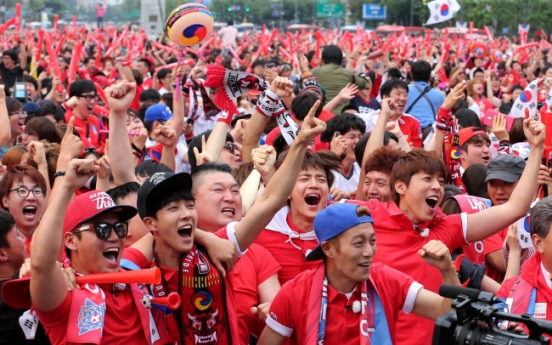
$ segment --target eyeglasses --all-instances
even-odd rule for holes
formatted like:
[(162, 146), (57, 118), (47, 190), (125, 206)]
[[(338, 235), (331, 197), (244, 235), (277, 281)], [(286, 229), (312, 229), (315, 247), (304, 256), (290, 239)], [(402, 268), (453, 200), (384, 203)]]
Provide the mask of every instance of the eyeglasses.
[[(71, 232), (80, 232), (94, 230), (98, 238), (103, 240), (108, 239), (111, 235), (112, 229), (114, 230), (118, 238), (125, 238), (128, 233), (128, 222), (118, 222), (113, 224), (105, 222), (98, 222), (98, 223), (82, 225)], [(74, 231), (78, 229), (80, 231)]]
[(236, 144), (229, 142), (227, 142), (224, 146), (223, 148), (228, 150), (232, 153), (238, 152), (239, 150), (238, 144), (237, 146)]
[(22, 118), (26, 118), (27, 116), (27, 112), (23, 111), (18, 111), (20, 112), (15, 112), (8, 115), (11, 116), (17, 115)]
[(15, 191), (16, 191), (19, 196), (23, 198), (25, 198), (32, 192), (35, 197), (39, 198), (43, 198), (44, 194), (44, 190), (43, 188), (39, 188), (29, 189), (25, 187), (19, 187), (8, 191), (10, 192)]
[(98, 95), (82, 95), (77, 97), (83, 98), (87, 101), (85, 102), (91, 102), (93, 99), (96, 102), (98, 102), (100, 98)]

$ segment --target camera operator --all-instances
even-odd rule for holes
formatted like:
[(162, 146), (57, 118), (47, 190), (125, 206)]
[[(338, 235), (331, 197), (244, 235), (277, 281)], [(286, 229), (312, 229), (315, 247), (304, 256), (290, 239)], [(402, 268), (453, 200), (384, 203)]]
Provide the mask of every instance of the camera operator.
[[(412, 313), (434, 320), (451, 309), (451, 301), (425, 289), (410, 277), (383, 264), (372, 262), (376, 249), (376, 236), (372, 218), (366, 206), (344, 203), (330, 206), (319, 212), (314, 221), (314, 230), (320, 245), (307, 255), (306, 260), (323, 260), (317, 269), (304, 272), (284, 285), (271, 304), (267, 324), (258, 343), (268, 345), (280, 345), (290, 336), (290, 344), (339, 344), (363, 344), (370, 341), (374, 344), (395, 344), (396, 322), (398, 312)], [(441, 241), (429, 241), (417, 252), (427, 263), (438, 268), (445, 283), (460, 286), (448, 248)]]
[(509, 308), (509, 312), (513, 314), (520, 314), (527, 313), (536, 318), (552, 320), (552, 270), (552, 235), (550, 231), (552, 224), (552, 197), (546, 197), (538, 202), (531, 212), (530, 223), (530, 231), (531, 239), (536, 250), (535, 254), (523, 264), (520, 276), (514, 277), (505, 281), (498, 292), (497, 297), (505, 298)]

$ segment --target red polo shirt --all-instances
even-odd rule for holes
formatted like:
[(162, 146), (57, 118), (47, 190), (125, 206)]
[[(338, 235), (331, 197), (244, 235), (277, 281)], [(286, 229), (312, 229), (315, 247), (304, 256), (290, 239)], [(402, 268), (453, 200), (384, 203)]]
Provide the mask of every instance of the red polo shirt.
[[(291, 345), (304, 344), (306, 332), (308, 312), (319, 312), (319, 309), (309, 311), (307, 307), (312, 286), (317, 285), (313, 280), (316, 270), (310, 270), (302, 273), (294, 279), (285, 284), (278, 293), (270, 307), (269, 317), (267, 319), (267, 326), (281, 335), (289, 337)], [(395, 324), (398, 313), (401, 310), (408, 314), (412, 311), (417, 294), (422, 286), (406, 275), (382, 264), (373, 264), (370, 271), (370, 277), (378, 293), (383, 305), (389, 328), (391, 339), (395, 339)], [(360, 293), (358, 285), (350, 298), (336, 290), (328, 284), (328, 304), (324, 344), (358, 345), (360, 341), (360, 313), (355, 313), (344, 306), (352, 305), (353, 301), (360, 300)], [(412, 335), (413, 332), (406, 332)], [(414, 325), (410, 327), (411, 331)]]
[[(411, 221), (399, 208), (395, 203), (384, 203), (372, 199), (367, 205), (374, 220), (374, 226), (377, 237), (377, 252), (373, 261), (381, 263), (400, 271), (422, 284), (428, 290), (437, 293), (439, 287), (443, 282), (439, 271), (425, 262), (418, 254), (418, 250), (431, 240), (440, 240), (452, 251), (466, 244), (465, 235), (467, 228), (467, 217), (465, 213), (446, 216), (437, 208), (435, 216), (431, 222), (419, 225), (420, 229), (429, 228), (429, 235), (423, 238), (415, 228)], [(397, 321), (397, 329), (402, 330), (416, 328), (416, 332), (397, 332), (397, 344), (431, 344), (434, 326), (434, 321), (429, 320), (415, 315), (406, 315), (401, 313)]]
[[(279, 274), (279, 280), (282, 285), (286, 282), (294, 278), (302, 272), (306, 270), (315, 269), (318, 265), (320, 261), (305, 261), (305, 256), (317, 246), (318, 242), (315, 238), (311, 240), (306, 240), (298, 238), (292, 238), (282, 232), (264, 229), (254, 242), (267, 249), (281, 266), (282, 268)], [(268, 227), (280, 228), (280, 230), (290, 230), (298, 234), (307, 234), (292, 222), (288, 207), (285, 207), (276, 214)]]
[(241, 344), (248, 344), (250, 333), (257, 337), (260, 336), (264, 325), (259, 322), (250, 311), (251, 307), (257, 306), (260, 303), (259, 298), (258, 287), (266, 281), (266, 280), (280, 271), (281, 267), (271, 254), (265, 248), (254, 243), (248, 249), (247, 253), (238, 261), (233, 270), (234, 277), (234, 295), (236, 308), (237, 312), (239, 332), (239, 339)]

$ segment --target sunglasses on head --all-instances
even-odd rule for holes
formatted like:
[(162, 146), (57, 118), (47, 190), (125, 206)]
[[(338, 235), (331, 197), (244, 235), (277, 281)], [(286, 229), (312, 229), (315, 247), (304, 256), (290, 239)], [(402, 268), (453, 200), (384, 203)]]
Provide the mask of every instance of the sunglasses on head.
[[(106, 222), (99, 222), (92, 224), (86, 224), (82, 225), (74, 230), (73, 232), (78, 233), (78, 232), (89, 231), (94, 230), (98, 238), (103, 240), (108, 239), (111, 235), (112, 229), (114, 230), (118, 238), (125, 238), (128, 233), (128, 222), (118, 222), (113, 224)], [(76, 232), (75, 230), (80, 230)]]

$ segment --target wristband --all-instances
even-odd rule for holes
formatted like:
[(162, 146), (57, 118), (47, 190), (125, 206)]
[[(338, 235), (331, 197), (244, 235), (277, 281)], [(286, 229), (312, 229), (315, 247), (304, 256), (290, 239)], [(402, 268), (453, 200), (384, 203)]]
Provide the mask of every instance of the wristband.
[(223, 122), (227, 124), (230, 128), (233, 116), (230, 116), (228, 112), (226, 111), (221, 111), (218, 115), (217, 122)]
[(60, 172), (56, 172), (53, 176), (54, 179), (60, 176), (65, 176), (65, 171), (58, 171)]
[(449, 132), (452, 130), (452, 126), (451, 111), (447, 109), (440, 107), (437, 114), (436, 121), (436, 129), (442, 132)]
[(280, 98), (277, 94), (268, 89), (266, 89), (261, 95), (258, 100), (256, 106), (256, 110), (260, 113), (268, 117), (276, 116), (283, 113), (285, 109), (282, 103), (281, 104)]

